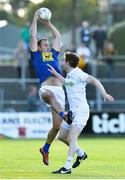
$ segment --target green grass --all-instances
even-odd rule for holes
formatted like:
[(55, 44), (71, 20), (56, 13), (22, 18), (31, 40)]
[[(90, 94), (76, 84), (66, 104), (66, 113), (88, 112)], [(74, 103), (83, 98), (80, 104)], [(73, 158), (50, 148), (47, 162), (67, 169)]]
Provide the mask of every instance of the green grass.
[(125, 178), (125, 138), (84, 138), (79, 140), (79, 145), (87, 151), (89, 158), (85, 161), (81, 163), (81, 165), (77, 168), (72, 170), (72, 175), (59, 175), (51, 174), (51, 171), (56, 170), (63, 166), (66, 160), (67, 154), (67, 147), (62, 143), (56, 140), (51, 147), (50, 154), (50, 166), (44, 166), (41, 160), (41, 157), (38, 151), (39, 147), (43, 145), (45, 141), (35, 140), (10, 140), (4, 139), (0, 140), (0, 178), (13, 179), (19, 179), (17, 178), (24, 179), (92, 179), (97, 179), (102, 178), (111, 179), (109, 178), (116, 179)]

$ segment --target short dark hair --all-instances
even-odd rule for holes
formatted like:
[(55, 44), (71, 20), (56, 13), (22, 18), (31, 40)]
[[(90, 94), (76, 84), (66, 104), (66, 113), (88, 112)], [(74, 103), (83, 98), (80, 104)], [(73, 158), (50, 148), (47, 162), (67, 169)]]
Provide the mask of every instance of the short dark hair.
[(41, 42), (43, 41), (47, 41), (47, 39), (45, 38), (40, 39), (37, 43), (38, 46), (41, 46)]
[(69, 62), (70, 66), (75, 68), (75, 66), (76, 68), (79, 62), (79, 57), (76, 53), (70, 52), (66, 52), (65, 55), (65, 61), (68, 62)]

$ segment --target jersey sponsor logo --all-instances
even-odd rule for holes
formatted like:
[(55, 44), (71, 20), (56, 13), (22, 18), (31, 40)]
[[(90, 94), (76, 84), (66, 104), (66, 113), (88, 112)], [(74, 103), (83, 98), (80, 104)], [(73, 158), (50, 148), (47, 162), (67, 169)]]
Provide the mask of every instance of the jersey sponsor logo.
[(71, 82), (66, 82), (66, 86), (69, 87), (75, 86), (74, 85), (74, 83), (70, 81)]
[(51, 52), (42, 52), (42, 58), (44, 62), (49, 61), (54, 61), (53, 57), (52, 56), (53, 53)]

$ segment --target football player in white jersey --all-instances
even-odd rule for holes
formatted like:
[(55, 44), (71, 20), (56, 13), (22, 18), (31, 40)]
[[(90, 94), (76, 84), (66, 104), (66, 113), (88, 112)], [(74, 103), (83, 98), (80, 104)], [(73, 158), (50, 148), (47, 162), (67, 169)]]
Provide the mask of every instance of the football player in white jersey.
[[(72, 110), (74, 118), (72, 123), (73, 124), (69, 125), (64, 122), (62, 124), (59, 135), (59, 139), (69, 146), (69, 148), (67, 160), (64, 166), (58, 170), (57, 171), (53, 171), (52, 173), (63, 174), (70, 174), (71, 172), (71, 168), (75, 168), (79, 165), (81, 161), (87, 158), (87, 153), (78, 146), (77, 145), (77, 140), (81, 132), (86, 125), (89, 118), (90, 111), (89, 108), (86, 97), (86, 84), (89, 83), (95, 86), (100, 92), (103, 97), (104, 101), (114, 102), (114, 98), (111, 95), (107, 94), (106, 90), (105, 89), (99, 80), (92, 76), (86, 73), (77, 67), (79, 60), (79, 56), (76, 54), (71, 52), (67, 52), (64, 57), (63, 66), (67, 74), (66, 78), (63, 77), (59, 74), (56, 71), (52, 66), (48, 65), (48, 68), (50, 72), (60, 80), (63, 85), (65, 85), (70, 108)], [(72, 167), (72, 162), (75, 152), (78, 154), (77, 158), (75, 162)]]

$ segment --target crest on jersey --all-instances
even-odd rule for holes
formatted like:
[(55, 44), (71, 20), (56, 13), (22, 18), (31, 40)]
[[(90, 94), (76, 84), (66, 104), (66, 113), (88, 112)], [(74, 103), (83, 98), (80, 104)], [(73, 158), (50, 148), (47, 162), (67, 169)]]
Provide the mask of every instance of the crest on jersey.
[(52, 56), (52, 52), (42, 52), (42, 58), (44, 62), (47, 61), (54, 61), (53, 57)]

